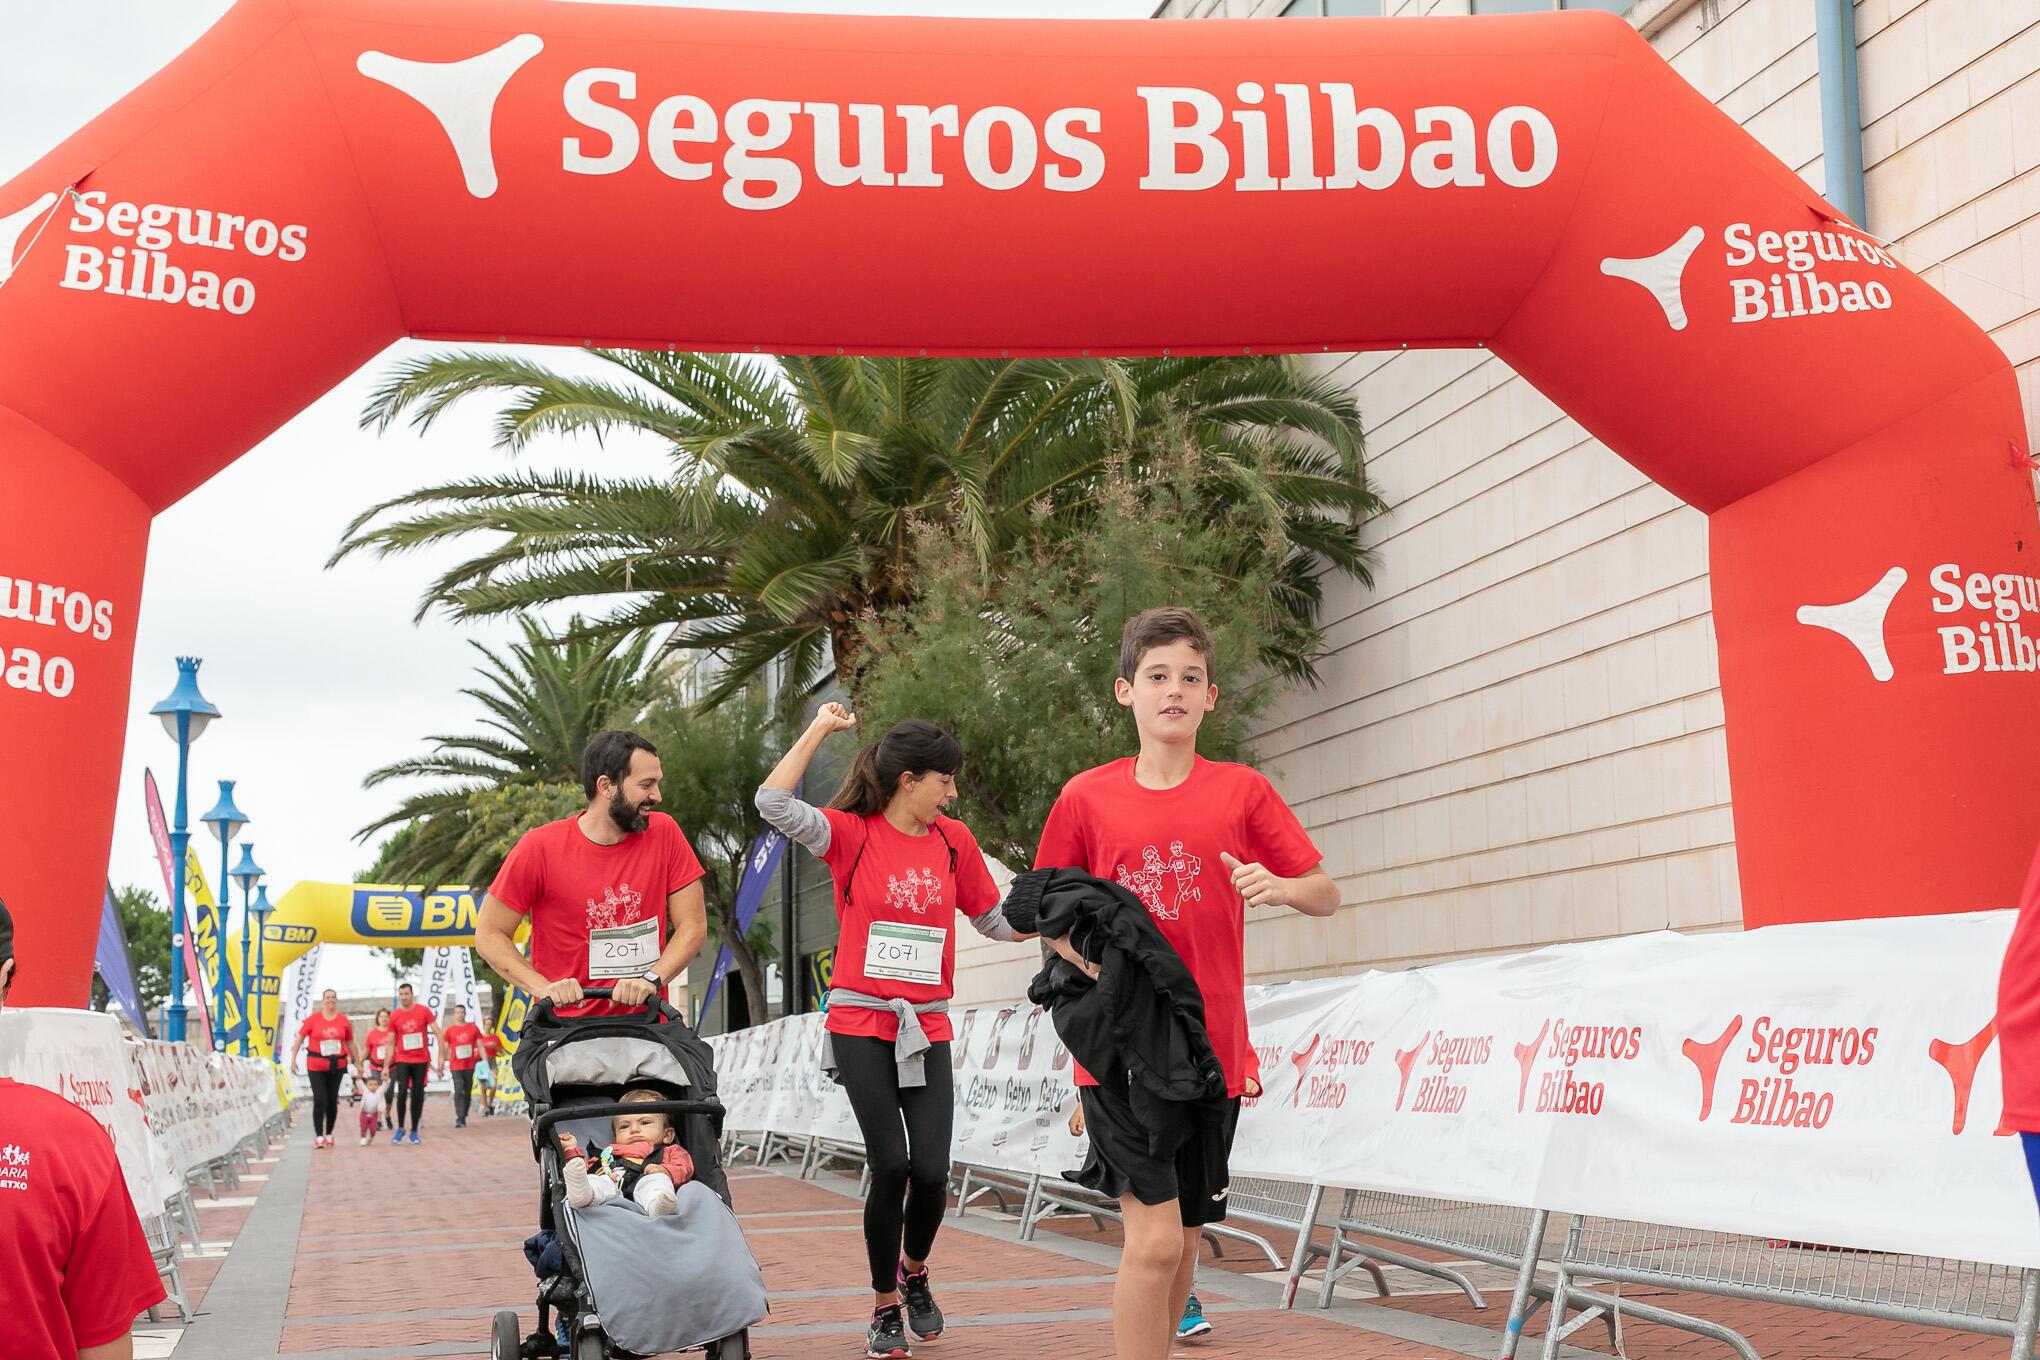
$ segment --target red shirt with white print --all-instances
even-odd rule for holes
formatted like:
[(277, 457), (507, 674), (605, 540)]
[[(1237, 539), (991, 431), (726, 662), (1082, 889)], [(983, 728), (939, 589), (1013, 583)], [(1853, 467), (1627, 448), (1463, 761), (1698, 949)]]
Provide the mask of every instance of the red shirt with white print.
[(392, 1012), (390, 1028), (395, 1049), (394, 1059), (396, 1063), (421, 1063), (430, 1061), (432, 1032), (435, 1015), (430, 1007), (415, 1002), (409, 1007), (399, 1008)]
[[(1150, 789), (1136, 782), (1134, 760), (1128, 757), (1080, 774), (1067, 783), (1048, 816), (1035, 862), (1037, 868), (1076, 868), (1122, 885), (1139, 897), (1200, 986), (1211, 1044), (1226, 1073), (1228, 1096), (1240, 1096), (1254, 1068), (1244, 1009), (1244, 903), (1220, 857), (1227, 852), (1244, 864), (1259, 863), (1278, 876), (1296, 878), (1317, 867), (1323, 856), (1267, 778), (1246, 765), (1196, 758), (1190, 777), (1171, 790)], [(1097, 1084), (1079, 1065), (1075, 1077), (1082, 1086)]]
[(481, 1033), (479, 1027), (469, 1021), (446, 1028), (444, 1032), (449, 1056), (449, 1068), (456, 1071), (472, 1070), (480, 1060), (482, 1052)]
[[(608, 986), (641, 975), (655, 964), (667, 940), (669, 896), (698, 881), (705, 873), (685, 835), (671, 816), (653, 811), (646, 831), (628, 834), (615, 845), (597, 845), (582, 831), (577, 814), (526, 832), (512, 848), (488, 893), (517, 913), (531, 917), (530, 958), (533, 968), (551, 981), (577, 977), (584, 985)], [(558, 1010), (563, 1015), (635, 1010), (607, 1001), (590, 1001)]]
[(345, 1066), (353, 1032), (350, 1018), (340, 1012), (329, 1018), (321, 1012), (313, 1012), (301, 1024), (299, 1033), (306, 1038), (306, 1071), (323, 1071)]
[[(999, 906), (1000, 895), (973, 835), (961, 821), (939, 815), (928, 833), (916, 837), (898, 829), (882, 815), (861, 816), (834, 809), (822, 809), (832, 834), (824, 862), (831, 872), (840, 927), (831, 984), (882, 998), (920, 1003), (952, 996), (958, 916), (976, 917)], [(847, 1006), (830, 1008), (824, 1026), (830, 1033), (895, 1041), (900, 1023), (894, 1013)], [(920, 1017), (930, 1043), (951, 1039), (948, 1015), (933, 1012)]]
[(480, 1038), (481, 1054), (484, 1060), (494, 1060), (500, 1053), (502, 1045), (500, 1039), (494, 1032), (484, 1032)]
[(394, 1037), (388, 1028), (371, 1028), (364, 1041), (367, 1065), (371, 1068), (383, 1068), (392, 1060), (394, 1053)]
[(6, 1305), (4, 1352), (12, 1360), (73, 1360), (79, 1350), (107, 1345), (128, 1333), (137, 1315), (166, 1297), (109, 1136), (90, 1114), (49, 1091), (0, 1078), (0, 1280)]

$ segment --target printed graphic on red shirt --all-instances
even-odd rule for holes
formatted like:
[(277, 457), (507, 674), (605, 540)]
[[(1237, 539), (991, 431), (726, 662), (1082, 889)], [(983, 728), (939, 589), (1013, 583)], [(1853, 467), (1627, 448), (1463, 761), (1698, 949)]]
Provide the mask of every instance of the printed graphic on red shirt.
[(932, 870), (925, 867), (908, 869), (903, 875), (887, 874), (887, 903), (896, 911), (906, 911), (925, 916), (933, 909), (939, 909), (943, 903), (943, 893), (941, 883)]
[(446, 1045), (449, 1051), (449, 1065), (452, 1070), (472, 1070), (482, 1055), (482, 1037), (479, 1027), (469, 1022), (447, 1027), (444, 1032)]
[[(1140, 900), (1199, 983), (1212, 1046), (1227, 1074), (1229, 1095), (1243, 1095), (1251, 1066), (1244, 1005), (1244, 929), (1247, 909), (1220, 860), (1227, 853), (1284, 877), (1299, 877), (1319, 865), (1323, 856), (1267, 778), (1248, 766), (1198, 759), (1188, 779), (1171, 789), (1151, 789), (1137, 782), (1133, 759), (1123, 759), (1076, 776), (1064, 788), (1050, 814), (1035, 861), (1036, 867), (1075, 868), (1123, 886)], [(1080, 1072), (1080, 1084), (1096, 1084)]]
[(586, 904), (586, 918), (589, 929), (605, 929), (630, 924), (643, 918), (642, 895), (632, 889), (628, 883), (605, 888), (600, 901), (590, 897)]
[(29, 1188), (28, 1179), (32, 1158), (29, 1150), (11, 1143), (0, 1148), (0, 1190), (16, 1190), (25, 1191)]

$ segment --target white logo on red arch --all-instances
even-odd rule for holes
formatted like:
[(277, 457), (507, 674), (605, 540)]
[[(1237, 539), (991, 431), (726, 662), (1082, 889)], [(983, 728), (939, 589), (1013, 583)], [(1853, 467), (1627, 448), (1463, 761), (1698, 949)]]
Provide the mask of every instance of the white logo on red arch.
[[(1898, 261), (1871, 239), (1852, 230), (1762, 229), (1749, 222), (1734, 222), (1723, 230), (1723, 265), (1733, 272), (1729, 278), (1728, 322), (1738, 324), (1891, 310), (1895, 299), (1887, 284), (1872, 275), (1866, 279), (1838, 277), (1838, 271), (1899, 270)], [(1694, 223), (1666, 248), (1647, 256), (1606, 256), (1599, 262), (1599, 273), (1638, 285), (1658, 304), (1671, 331), (1687, 329), (1691, 310), (1685, 284), (1686, 269), (1708, 237), (1704, 227)]]
[(410, 96), (434, 116), (450, 142), (470, 195), (481, 200), (492, 197), (499, 187), (493, 149), (493, 122), (496, 103), (511, 77), (545, 47), (542, 39), (537, 35), (524, 32), (481, 54), (451, 62), (429, 62), (403, 59), (377, 51), (361, 53), (356, 62), (359, 73)]

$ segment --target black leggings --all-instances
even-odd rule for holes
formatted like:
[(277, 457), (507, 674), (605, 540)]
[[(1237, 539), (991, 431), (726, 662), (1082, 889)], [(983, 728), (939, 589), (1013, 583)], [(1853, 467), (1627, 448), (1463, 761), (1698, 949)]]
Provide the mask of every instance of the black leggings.
[(337, 1117), (338, 1092), (345, 1073), (345, 1068), (334, 1066), (324, 1070), (307, 1072), (312, 1092), (315, 1136), (326, 1136), (333, 1133)]
[(428, 1063), (420, 1062), (412, 1063), (400, 1062), (392, 1064), (393, 1084), (390, 1102), (394, 1127), (400, 1130), (406, 1127), (405, 1096), (409, 1096), (409, 1127), (415, 1132), (419, 1127), (424, 1105)]
[(472, 1093), (473, 1069), (455, 1069), (451, 1072), (453, 1091), (453, 1107), (456, 1118), (463, 1121), (468, 1117)]
[(864, 1139), (872, 1181), (864, 1212), (863, 1227), (873, 1290), (881, 1294), (895, 1290), (901, 1257), (926, 1261), (944, 1213), (951, 1156), (953, 1081), (948, 1041), (936, 1042), (923, 1054), (927, 1085), (903, 1090), (898, 1085), (893, 1043), (875, 1038), (831, 1035), (838, 1067)]

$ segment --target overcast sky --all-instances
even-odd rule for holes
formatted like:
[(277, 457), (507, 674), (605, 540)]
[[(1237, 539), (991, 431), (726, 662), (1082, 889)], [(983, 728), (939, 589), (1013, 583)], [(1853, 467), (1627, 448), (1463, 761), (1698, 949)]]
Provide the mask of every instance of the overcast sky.
[[(153, 768), (167, 804), (174, 798), (175, 749), (146, 710), (173, 689), (177, 654), (202, 656), (201, 687), (224, 715), (192, 749), (192, 818), (211, 807), (219, 778), (234, 778), (258, 861), (269, 871), (272, 898), (299, 880), (346, 881), (375, 857), (352, 833), (390, 806), (393, 790), (363, 791), (361, 777), (372, 768), (423, 752), (430, 734), (473, 731), (476, 712), (457, 691), (470, 681), (471, 639), (498, 645), (514, 634), (513, 625), (457, 627), (439, 618), (411, 623), (422, 587), (437, 570), (465, 555), (453, 552), (385, 561), (359, 557), (329, 572), (322, 567), (348, 519), (373, 503), (432, 482), (502, 470), (506, 460), (487, 446), (488, 405), (476, 404), (420, 439), (406, 431), (378, 437), (355, 428), (369, 388), (409, 341), (369, 364), (229, 468), (159, 517), (154, 527), (139, 621), (127, 743), (109, 874), (114, 883), (163, 887), (142, 809), (143, 768)], [(223, 0), (0, 0), (0, 182), (8, 180), (174, 57), (229, 7)], [(1154, 0), (724, 0), (720, 8), (988, 17), (1139, 18), (1153, 13)], [(571, 464), (612, 473), (656, 471), (663, 463), (654, 449), (559, 443), (526, 462), (532, 466)], [(329, 950), (324, 978), (345, 991), (380, 986), (388, 977), (364, 950)], [(217, 850), (208, 840), (200, 852), (216, 880)]]

